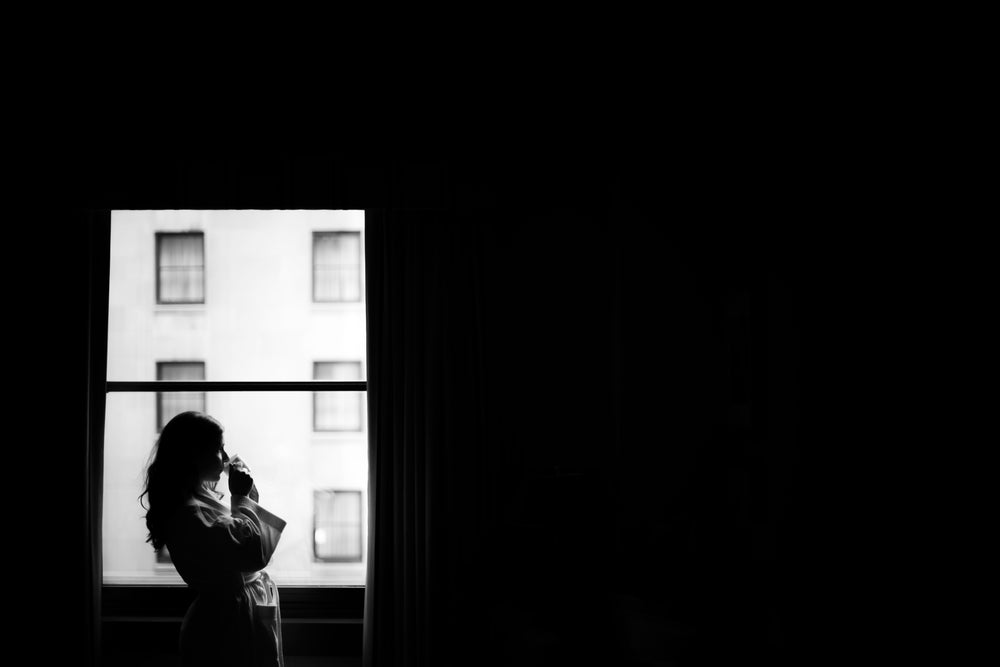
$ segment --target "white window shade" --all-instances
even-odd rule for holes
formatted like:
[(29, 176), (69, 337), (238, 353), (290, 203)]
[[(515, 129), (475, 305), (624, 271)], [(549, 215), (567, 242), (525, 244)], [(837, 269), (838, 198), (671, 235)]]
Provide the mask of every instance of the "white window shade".
[(313, 259), (314, 277), (314, 300), (318, 302), (359, 301), (361, 297), (361, 245), (359, 232), (316, 232), (314, 236), (314, 255)]

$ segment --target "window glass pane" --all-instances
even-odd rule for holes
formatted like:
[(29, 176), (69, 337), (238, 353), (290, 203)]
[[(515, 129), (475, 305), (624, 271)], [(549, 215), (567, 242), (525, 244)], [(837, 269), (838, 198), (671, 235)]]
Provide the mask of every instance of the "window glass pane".
[[(316, 360), (365, 360), (365, 310), (363, 282), (364, 211), (112, 211), (108, 352), (108, 379), (112, 381), (153, 381), (157, 361), (198, 360), (206, 363), (213, 381), (311, 381)], [(194, 294), (193, 270), (203, 271), (203, 303), (162, 302), (157, 297), (167, 284), (170, 294), (186, 299)], [(320, 254), (323, 274), (339, 276), (321, 279), (323, 294), (339, 300), (314, 300), (314, 252)], [(323, 239), (314, 251), (314, 236)], [(168, 274), (188, 277), (163, 278)]]
[[(113, 211), (109, 301), (108, 380), (309, 381), (330, 371), (335, 379), (364, 379), (366, 346), (363, 271), (364, 211), (175, 211)], [(301, 585), (364, 584), (364, 561), (326, 563), (315, 560), (315, 491), (334, 489), (367, 493), (366, 401), (364, 392), (322, 392), (321, 420), (330, 430), (316, 430), (316, 392), (163, 392), (109, 393), (105, 452), (104, 552), (106, 581), (122, 583), (180, 583), (166, 550), (156, 553), (145, 541), (144, 509), (139, 505), (143, 468), (163, 424), (180, 411), (195, 410), (209, 413), (224, 423), (229, 455), (239, 454), (249, 463), (260, 486), (262, 504), (290, 523), (268, 570), (279, 583)], [(354, 288), (339, 286), (340, 294), (357, 299), (322, 303), (314, 300), (314, 234), (333, 235), (330, 263), (352, 264)], [(316, 372), (317, 359), (341, 364)], [(201, 284), (200, 302), (186, 303), (194, 294), (195, 283)], [(164, 284), (177, 301), (162, 302)], [(163, 278), (169, 273), (188, 278)]]
[[(279, 585), (363, 585), (367, 554), (367, 432), (363, 431), (330, 434), (313, 432), (311, 418), (313, 391), (289, 392), (207, 392), (207, 411), (223, 425), (225, 449), (230, 457), (238, 454), (249, 466), (260, 494), (259, 504), (288, 522), (273, 558), (266, 570)], [(166, 553), (159, 556), (147, 542), (143, 508), (138, 498), (142, 490), (144, 469), (158, 435), (155, 430), (156, 396), (154, 392), (109, 392), (106, 416), (103, 531), (104, 583), (159, 584), (182, 584)], [(216, 488), (225, 494), (224, 504), (229, 505), (228, 477), (224, 474)], [(326, 532), (319, 535), (327, 542), (317, 553), (317, 526)], [(365, 393), (354, 393), (365, 406)], [(331, 489), (337, 493), (331, 501), (327, 496)]]

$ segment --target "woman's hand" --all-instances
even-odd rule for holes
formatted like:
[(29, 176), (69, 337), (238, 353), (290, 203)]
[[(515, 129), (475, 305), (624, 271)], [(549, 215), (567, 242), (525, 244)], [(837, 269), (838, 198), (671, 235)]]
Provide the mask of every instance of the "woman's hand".
[(250, 496), (252, 500), (256, 501), (251, 492), (255, 493), (254, 482), (253, 477), (234, 466), (229, 466), (228, 482), (229, 488), (232, 495)]
[[(235, 471), (246, 476), (250, 476), (250, 469), (238, 455), (235, 455), (229, 462), (229, 468), (230, 472)], [(250, 481), (251, 485), (248, 492), (239, 495), (247, 495), (252, 501), (257, 502), (259, 498), (259, 494), (251, 476)], [(230, 489), (233, 494), (237, 495), (236, 491), (232, 489), (232, 478), (230, 475)], [(241, 480), (241, 488), (243, 483)]]

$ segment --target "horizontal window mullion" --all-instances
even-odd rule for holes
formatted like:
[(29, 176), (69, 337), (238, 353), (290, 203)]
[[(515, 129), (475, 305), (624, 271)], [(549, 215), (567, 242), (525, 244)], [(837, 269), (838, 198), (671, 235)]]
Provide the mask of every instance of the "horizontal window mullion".
[(110, 381), (106, 383), (106, 392), (129, 392), (214, 391), (367, 391), (367, 381), (294, 381), (290, 382), (272, 381), (140, 381), (133, 382), (123, 381)]

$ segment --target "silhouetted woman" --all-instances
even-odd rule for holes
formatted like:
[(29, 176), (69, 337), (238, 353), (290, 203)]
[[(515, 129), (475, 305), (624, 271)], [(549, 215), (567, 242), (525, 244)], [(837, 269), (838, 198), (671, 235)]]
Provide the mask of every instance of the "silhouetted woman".
[[(271, 557), (286, 523), (257, 504), (259, 497), (248, 468), (236, 459), (231, 463), (224, 449), (223, 428), (215, 419), (197, 412), (184, 412), (174, 417), (163, 428), (146, 471), (146, 481), (142, 496), (149, 495), (146, 522), (149, 533), (147, 540), (157, 550), (166, 545), (176, 570), (197, 595), (182, 623), (180, 637), (181, 664), (185, 666), (283, 666), (278, 589), (264, 570)], [(220, 501), (225, 497), (215, 489), (222, 473), (227, 472), (231, 499), (229, 508)]]

